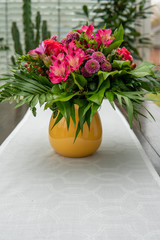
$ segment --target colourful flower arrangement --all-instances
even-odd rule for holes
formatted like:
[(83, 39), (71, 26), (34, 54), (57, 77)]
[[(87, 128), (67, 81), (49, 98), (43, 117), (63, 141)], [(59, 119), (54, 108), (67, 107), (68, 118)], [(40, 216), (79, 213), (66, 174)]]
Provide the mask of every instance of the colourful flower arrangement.
[(139, 110), (146, 98), (146, 93), (151, 93), (155, 94), (160, 91), (160, 76), (159, 71), (153, 71), (155, 66), (148, 62), (144, 62), (137, 67), (130, 53), (125, 47), (119, 48), (123, 41), (123, 27), (121, 26), (112, 33), (111, 29), (100, 29), (95, 32), (92, 23), (88, 26), (84, 26), (80, 29), (69, 32), (66, 37), (58, 41), (56, 34), (49, 39), (45, 40), (35, 49), (29, 51), (28, 54), (17, 57), (17, 65), (13, 67), (11, 75), (4, 79), (8, 82), (1, 87), (0, 98), (0, 102), (8, 100), (12, 103), (15, 99), (18, 107), (22, 105), (28, 103), (34, 115), (36, 115), (36, 106), (39, 101), (41, 107), (44, 103), (44, 109), (50, 108), (53, 112), (53, 117), (56, 118), (55, 125), (60, 121), (62, 117), (66, 118), (68, 129), (69, 127), (71, 118), (75, 124), (75, 104), (79, 105), (79, 120), (77, 127), (76, 137), (83, 128), (84, 123), (87, 122), (89, 128), (93, 116), (102, 103), (103, 99), (108, 99), (114, 109), (114, 102), (118, 101), (122, 107), (127, 107), (130, 126), (132, 127), (133, 116), (138, 121), (138, 114), (142, 115)]

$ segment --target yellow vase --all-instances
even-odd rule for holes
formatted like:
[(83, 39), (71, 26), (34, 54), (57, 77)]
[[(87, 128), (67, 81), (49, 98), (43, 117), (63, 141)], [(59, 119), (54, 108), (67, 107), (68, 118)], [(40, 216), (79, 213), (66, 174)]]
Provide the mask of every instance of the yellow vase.
[[(65, 118), (62, 118), (56, 126), (52, 129), (53, 124), (54, 126), (55, 119), (51, 116), (49, 127), (49, 140), (51, 145), (55, 151), (61, 155), (68, 157), (85, 157), (90, 155), (94, 153), (99, 147), (101, 143), (102, 139), (102, 128), (100, 118), (98, 113), (96, 112), (92, 119), (90, 127), (90, 131), (89, 131), (87, 123), (84, 124), (83, 129), (83, 133), (79, 133), (75, 143), (73, 143), (74, 141), (77, 126), (75, 127), (73, 122), (70, 118), (70, 123), (69, 130), (67, 130), (67, 126)], [(78, 108), (76, 105), (75, 109), (76, 125), (78, 122)]]

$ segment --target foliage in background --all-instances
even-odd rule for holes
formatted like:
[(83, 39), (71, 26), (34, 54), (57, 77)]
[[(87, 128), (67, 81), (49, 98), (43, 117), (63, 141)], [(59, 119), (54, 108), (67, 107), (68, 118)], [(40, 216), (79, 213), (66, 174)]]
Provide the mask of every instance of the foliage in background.
[(0, 39), (0, 51), (8, 50), (9, 49), (7, 45), (3, 44), (3, 40), (5, 39), (1, 38)]
[(160, 94), (155, 94), (157, 95), (153, 94), (149, 94), (149, 97), (154, 100), (154, 103), (158, 106), (160, 107)]
[[(85, 16), (87, 22), (92, 22), (97, 29), (102, 28), (106, 23), (106, 28), (110, 28), (114, 30), (122, 24), (125, 32), (124, 37), (124, 41), (122, 45), (126, 47), (132, 53), (133, 57), (137, 59), (141, 59), (140, 55), (137, 48), (149, 46), (150, 42), (150, 38), (148, 36), (144, 36), (136, 29), (141, 26), (140, 21), (146, 18), (151, 13), (149, 10), (152, 6), (146, 6), (148, 0), (139, 0), (141, 1), (133, 0), (104, 0), (106, 1), (97, 0), (97, 4), (89, 11), (88, 5), (83, 5), (83, 13)], [(83, 23), (81, 22), (80, 26)]]
[[(31, 0), (23, 0), (23, 22), (24, 38), (24, 42), (25, 44), (24, 51), (20, 40), (20, 32), (17, 26), (17, 24), (16, 22), (12, 22), (12, 29), (11, 27), (12, 37), (14, 42), (14, 46), (15, 52), (16, 53), (20, 55), (27, 53), (29, 50), (34, 48), (38, 46), (41, 42), (43, 40), (47, 38), (50, 38), (50, 33), (47, 28), (47, 24), (46, 20), (43, 20), (41, 24), (41, 17), (40, 12), (37, 12), (36, 14), (35, 23), (32, 22), (32, 17)], [(12, 55), (11, 59), (13, 64), (15, 64), (15, 59)]]

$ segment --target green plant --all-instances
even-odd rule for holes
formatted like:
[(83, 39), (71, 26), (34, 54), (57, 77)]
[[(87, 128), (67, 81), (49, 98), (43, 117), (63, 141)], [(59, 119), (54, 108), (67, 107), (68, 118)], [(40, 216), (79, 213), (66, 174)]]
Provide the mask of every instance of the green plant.
[[(44, 20), (43, 20), (41, 25), (41, 16), (39, 11), (36, 13), (35, 24), (32, 22), (32, 17), (31, 0), (23, 0), (23, 20), (24, 40), (24, 44), (25, 42), (24, 51), (20, 40), (20, 32), (17, 26), (17, 24), (16, 22), (12, 22), (12, 29), (11, 27), (12, 38), (14, 42), (14, 45), (15, 53), (22, 55), (23, 53), (27, 53), (29, 50), (34, 48), (39, 45), (41, 41), (47, 38), (50, 38), (50, 33), (47, 29), (47, 22)], [(13, 64), (15, 65), (15, 59), (12, 55), (11, 59)]]
[(146, 6), (146, 5), (148, 1), (146, 0), (139, 0), (141, 1), (133, 0), (104, 0), (106, 1), (97, 0), (97, 4), (89, 12), (89, 9), (87, 5), (83, 5), (83, 13), (86, 17), (86, 21), (91, 22), (93, 22), (95, 26), (97, 29), (102, 28), (105, 23), (107, 28), (111, 28), (113, 30), (117, 28), (122, 24), (124, 29), (125, 34), (124, 35), (124, 41), (121, 46), (125, 46), (128, 50), (130, 50), (134, 58), (139, 59), (141, 59), (137, 46), (137, 44), (139, 48), (149, 46), (150, 42), (150, 40), (148, 36), (149, 34), (147, 36), (143, 36), (138, 29), (136, 28), (141, 26), (140, 20), (147, 18), (147, 15), (152, 13), (148, 10), (152, 7), (150, 6)]

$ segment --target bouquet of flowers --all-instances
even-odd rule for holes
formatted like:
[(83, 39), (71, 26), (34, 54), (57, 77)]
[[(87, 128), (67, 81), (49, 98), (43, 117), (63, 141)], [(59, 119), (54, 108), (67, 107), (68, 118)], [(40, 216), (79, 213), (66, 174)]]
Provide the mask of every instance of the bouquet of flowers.
[(144, 62), (136, 67), (130, 52), (125, 47), (119, 48), (123, 40), (123, 27), (121, 26), (112, 33), (111, 29), (102, 28), (95, 32), (94, 27), (91, 23), (89, 26), (84, 26), (80, 29), (69, 32), (66, 37), (58, 41), (56, 34), (50, 39), (45, 40), (35, 49), (29, 51), (27, 55), (17, 56), (17, 65), (11, 69), (12, 74), (2, 79), (8, 82), (1, 87), (0, 98), (0, 102), (9, 100), (11, 104), (14, 100), (18, 101), (16, 107), (28, 103), (34, 115), (36, 115), (36, 106), (39, 101), (40, 106), (44, 105), (44, 109), (50, 108), (53, 112), (53, 116), (55, 119), (55, 125), (64, 117), (66, 120), (68, 129), (72, 118), (75, 125), (75, 103), (79, 106), (78, 112), (79, 118), (75, 139), (79, 132), (83, 130), (83, 126), (86, 121), (89, 128), (93, 116), (102, 103), (103, 99), (108, 99), (113, 108), (115, 100), (119, 102), (121, 106), (127, 108), (129, 121), (131, 128), (133, 118), (138, 119), (138, 114), (142, 115), (139, 110), (146, 98), (146, 93), (151, 93), (155, 94), (160, 91), (160, 76), (159, 71), (153, 71), (155, 66), (148, 62)]

